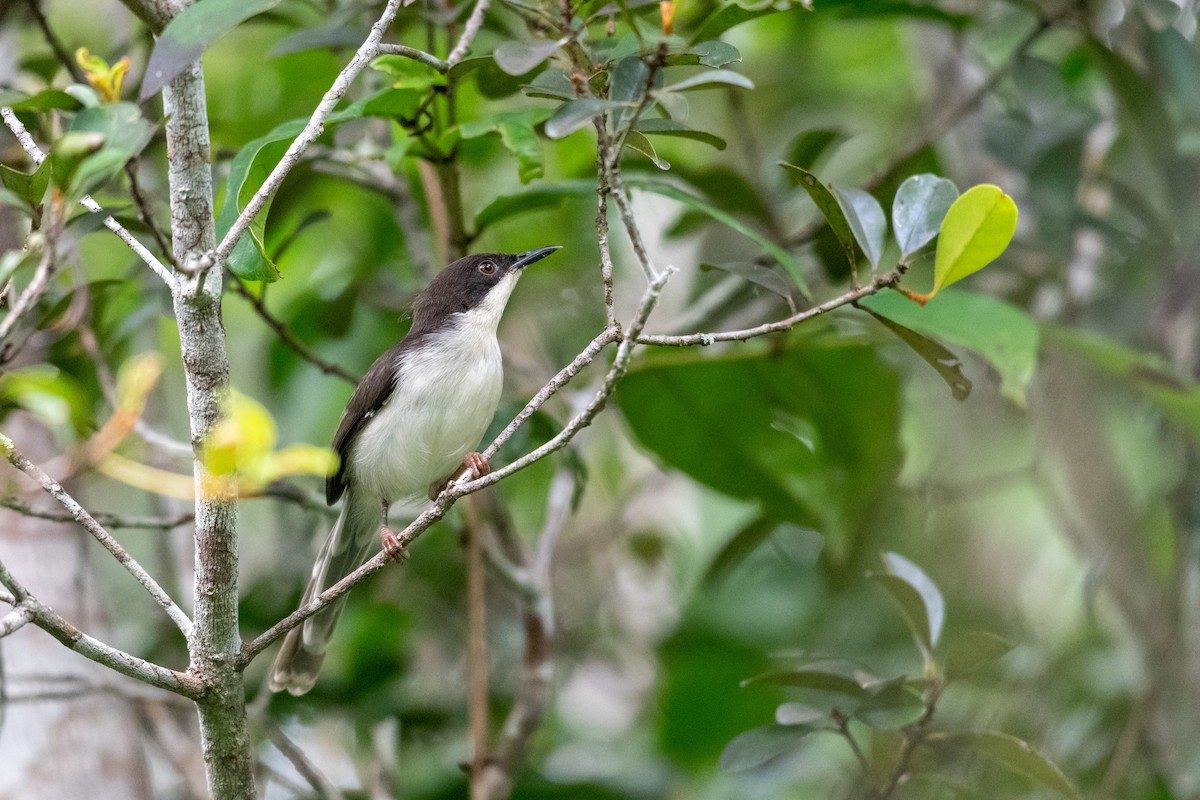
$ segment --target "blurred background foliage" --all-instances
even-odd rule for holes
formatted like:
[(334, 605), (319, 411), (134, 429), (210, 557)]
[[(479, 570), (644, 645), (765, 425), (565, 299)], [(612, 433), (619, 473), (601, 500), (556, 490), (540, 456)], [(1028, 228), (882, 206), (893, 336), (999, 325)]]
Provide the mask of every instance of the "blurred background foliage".
[[(1197, 619), (1200, 402), (1200, 59), (1192, 0), (849, 1), (724, 3), (680, 0), (673, 24), (682, 41), (729, 43), (741, 58), (723, 66), (753, 81), (686, 94), (687, 126), (720, 139), (658, 137), (625, 159), (627, 183), (666, 182), (694, 199), (635, 189), (634, 206), (657, 263), (679, 266), (649, 330), (670, 333), (729, 329), (788, 315), (788, 302), (805, 302), (785, 272), (760, 260), (762, 238), (794, 257), (818, 301), (844, 290), (846, 258), (785, 160), (837, 186), (866, 188), (887, 208), (903, 179), (923, 171), (1004, 188), (1021, 208), (1017, 238), (999, 262), (921, 308), (891, 293), (863, 304), (948, 346), (972, 388), (961, 400), (929, 363), (869, 314), (851, 307), (755, 343), (642, 352), (608, 412), (571, 449), (506, 480), (496, 490), (518, 536), (533, 542), (555, 472), (577, 477), (576, 505), (553, 564), (556, 691), (513, 796), (523, 798), (1044, 797), (1200, 798), (1200, 626)], [(264, 219), (263, 248), (279, 279), (246, 284), (308, 349), (356, 376), (404, 331), (407, 303), (456, 246), (512, 252), (554, 243), (566, 249), (522, 281), (500, 330), (508, 369), (500, 426), (604, 325), (594, 229), (595, 138), (592, 128), (551, 140), (543, 128), (572, 69), (560, 53), (509, 76), (502, 43), (543, 42), (556, 5), (509, 1), (495, 6), (449, 96), (420, 70), (367, 71), (344, 106), (384, 95), (393, 106), (346, 116), (290, 176)], [(457, 513), (417, 544), (406, 567), (387, 570), (354, 592), (319, 684), (304, 698), (265, 697), (261, 663), (248, 672), (252, 707), (292, 736), (345, 796), (462, 797), (465, 790), (465, 583)], [(65, 233), (69, 262), (42, 310), (37, 362), (11, 366), (0, 379), (0, 403), (41, 415), (66, 451), (109, 416), (88, 337), (112, 370), (147, 349), (167, 355), (146, 418), (186, 440), (178, 351), (167, 291), (113, 236), (82, 223)], [(216, 41), (204, 54), (216, 176), (222, 185), (277, 126), (308, 115), (377, 14), (377, 3), (287, 0)], [(235, 386), (271, 410), (281, 445), (328, 442), (352, 386), (299, 358), (232, 292), (224, 304)], [(312, 509), (259, 498), (242, 505), (243, 632), (257, 634), (296, 606), (325, 517)], [(136, 86), (153, 42), (136, 18), (111, 1), (40, 3), (63, 48), (133, 61), (128, 83)], [(5, 103), (71, 83), (24, 2), (1, 4)], [(409, 91), (442, 94), (434, 134), (461, 124), (454, 156), (466, 227), (447, 249), (430, 193), (444, 164), (404, 130)], [(110, 564), (96, 563), (110, 584), (116, 640), (165, 663), (182, 663), (183, 646), (154, 615), (125, 612), (147, 602)], [(522, 625), (515, 596), (493, 579), (489, 611), (494, 717), (510, 706), (519, 671)], [(122, 537), (139, 558), (187, 588), (191, 541), (186, 532), (128, 531)], [(445, 23), (467, 7), (416, 3), (402, 12), (390, 38), (446, 55)], [(95, 509), (160, 513), (171, 504), (96, 476), (83, 492)], [(649, 38), (661, 27), (658, 3), (611, 6), (620, 35), (604, 42), (604, 13), (591, 30), (596, 49), (628, 47), (630, 19)], [(168, 220), (161, 125), (138, 159), (137, 175), (159, 223)], [(496, 459), (503, 464), (548, 437), (571, 414), (574, 388), (556, 398)], [(269, 798), (310, 792), (264, 734), (259, 746)], [(146, 240), (122, 174), (94, 189), (97, 198)], [(619, 249), (616, 280), (618, 317), (628, 316), (643, 284), (632, 257)], [(43, 144), (61, 134), (57, 116), (30, 106), (22, 116)], [(905, 285), (924, 292), (932, 280), (932, 249), (913, 257)], [(30, 223), (15, 200), (1, 212), (12, 252)], [(131, 440), (122, 451), (149, 464), (186, 469)], [(159, 797), (188, 796), (186, 784), (163, 769)], [(2, 137), (4, 163), (28, 172), (15, 141)], [(668, 83), (705, 71), (699, 67), (668, 67)], [(901, 762), (914, 724), (926, 739)], [(712, 208), (759, 238), (738, 236)]]

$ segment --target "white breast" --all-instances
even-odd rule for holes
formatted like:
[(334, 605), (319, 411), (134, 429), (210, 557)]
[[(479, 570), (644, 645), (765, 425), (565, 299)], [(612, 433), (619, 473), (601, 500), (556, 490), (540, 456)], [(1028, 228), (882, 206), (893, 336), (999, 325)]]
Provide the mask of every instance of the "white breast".
[(495, 413), (501, 392), (503, 373), (501, 354), (496, 338), (496, 325), (508, 295), (497, 298), (500, 308), (491, 308), (487, 301), (478, 308), (457, 316), (442, 330), (427, 337), (420, 347), (405, 355), (399, 367), (396, 391), (359, 433), (351, 457), (353, 471), (363, 486), (392, 502), (418, 500), (426, 495), (431, 484), (446, 478), (458, 468), (466, 454), (476, 448)]

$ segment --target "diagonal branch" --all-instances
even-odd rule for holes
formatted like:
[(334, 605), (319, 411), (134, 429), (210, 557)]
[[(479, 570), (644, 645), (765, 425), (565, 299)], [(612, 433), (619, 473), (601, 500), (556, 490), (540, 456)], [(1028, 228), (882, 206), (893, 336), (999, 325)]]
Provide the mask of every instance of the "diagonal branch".
[(93, 661), (144, 683), (193, 699), (202, 696), (204, 687), (195, 677), (166, 668), (110, 646), (82, 632), (35, 597), (15, 579), (4, 564), (0, 561), (0, 583), (11, 592), (19, 608), (24, 608), (30, 615), (29, 622), (40, 627), (70, 649)]
[(337, 77), (316, 108), (304, 128), (293, 141), (279, 162), (254, 195), (247, 203), (216, 249), (214, 264), (223, 265), (246, 229), (276, 191), (307, 149), (324, 132), (324, 123), (345, 94), (356, 77), (378, 53), (380, 41), (394, 19), (400, 0), (388, 0), (384, 10), (368, 36), (347, 65)]
[[(166, 267), (139, 241), (110, 215), (104, 219), (103, 224), (120, 238), (145, 263), (159, 276), (168, 287), (175, 288), (175, 278), (171, 271)], [(41, 165), (46, 156), (36, 144), (27, 130), (10, 108), (4, 106), (0, 111), (0, 116), (18, 140), (35, 165)], [(103, 208), (89, 195), (84, 195), (79, 202), (91, 212), (100, 212)]]
[(0, 432), (0, 452), (11, 464), (36, 482), (71, 514), (72, 518), (83, 527), (108, 550), (127, 571), (141, 584), (172, 620), (185, 636), (191, 636), (192, 622), (170, 596), (140, 564), (58, 483), (16, 449), (11, 439)]
[(447, 58), (447, 71), (463, 60), (467, 53), (473, 40), (481, 29), (485, 15), (490, 5), (490, 0), (478, 0), (465, 26), (462, 34), (458, 42)]

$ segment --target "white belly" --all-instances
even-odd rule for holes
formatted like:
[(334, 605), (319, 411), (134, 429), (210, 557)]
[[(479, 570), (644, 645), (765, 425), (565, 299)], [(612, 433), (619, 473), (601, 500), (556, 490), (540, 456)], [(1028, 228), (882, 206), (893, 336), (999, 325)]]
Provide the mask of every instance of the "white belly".
[(421, 347), (405, 356), (400, 367), (396, 391), (359, 433), (350, 458), (356, 479), (365, 488), (390, 502), (416, 501), (426, 495), (431, 484), (449, 477), (461, 464), (466, 454), (476, 448), (494, 415), (501, 394), (503, 367), (494, 327), (476, 324), (472, 314), (463, 315), (450, 329), (427, 338)]

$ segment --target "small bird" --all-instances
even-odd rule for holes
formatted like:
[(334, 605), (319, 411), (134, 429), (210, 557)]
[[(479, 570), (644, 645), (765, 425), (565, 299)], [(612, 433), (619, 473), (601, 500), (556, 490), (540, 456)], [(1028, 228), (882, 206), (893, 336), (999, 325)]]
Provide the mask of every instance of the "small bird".
[[(341, 512), (320, 551), (301, 602), (302, 606), (362, 564), (378, 539), (389, 556), (398, 560), (407, 556), (396, 535), (386, 526), (389, 504), (436, 496), (457, 473), (468, 468), (477, 477), (490, 470), (485, 458), (474, 450), (495, 414), (502, 388), (503, 364), (497, 337), (498, 323), (524, 268), (560, 249), (550, 245), (519, 254), (478, 254), (459, 259), (440, 272), (414, 301), (412, 326), (405, 337), (373, 362), (348, 402), (331, 445), (341, 458), (338, 470), (326, 480), (326, 500), (331, 506), (344, 496)], [(288, 633), (272, 668), (269, 689), (301, 696), (315, 684), (332, 632), (347, 595), (343, 595)]]

